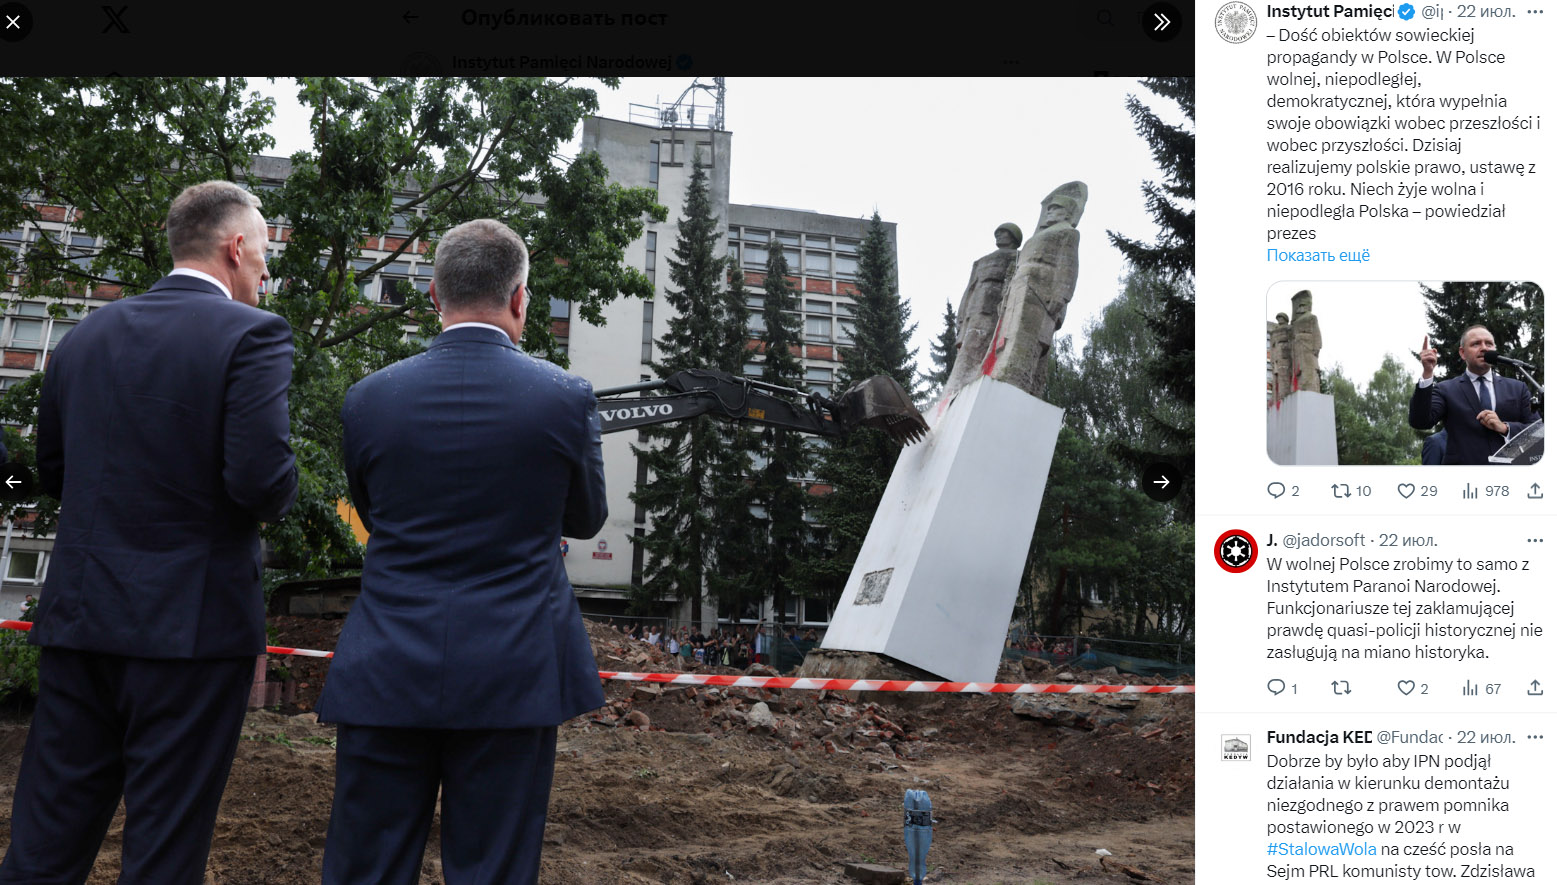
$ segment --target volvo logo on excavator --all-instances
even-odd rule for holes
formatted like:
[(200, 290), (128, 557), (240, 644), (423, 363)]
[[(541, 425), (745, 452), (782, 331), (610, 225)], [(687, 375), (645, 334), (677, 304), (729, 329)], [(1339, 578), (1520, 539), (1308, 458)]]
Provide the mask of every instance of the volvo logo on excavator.
[(672, 406), (668, 404), (660, 404), (658, 405), (635, 406), (630, 408), (609, 410), (601, 410), (600, 415), (602, 420), (608, 421), (659, 416), (668, 416), (672, 414)]

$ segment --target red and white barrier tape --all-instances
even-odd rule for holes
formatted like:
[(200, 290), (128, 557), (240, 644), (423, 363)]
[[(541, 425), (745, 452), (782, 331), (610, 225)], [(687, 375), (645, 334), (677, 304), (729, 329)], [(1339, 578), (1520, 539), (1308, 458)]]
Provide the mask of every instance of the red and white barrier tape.
[[(1196, 692), (1194, 685), (1142, 685), (1019, 683), (929, 682), (899, 680), (871, 680), (749, 676), (739, 675), (652, 673), (599, 671), (600, 679), (665, 684), (809, 690), (1013, 694), (1061, 693), (1183, 694)], [(266, 652), (271, 654), (331, 658), (334, 652), (316, 650), (266, 646)], [(33, 625), (29, 622), (6, 620), (0, 622), (0, 628), (27, 631)]]

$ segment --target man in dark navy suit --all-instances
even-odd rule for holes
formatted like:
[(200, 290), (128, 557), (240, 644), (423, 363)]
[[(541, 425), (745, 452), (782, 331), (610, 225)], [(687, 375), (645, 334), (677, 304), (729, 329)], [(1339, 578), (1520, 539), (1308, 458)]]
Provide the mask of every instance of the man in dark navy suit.
[(86, 880), (122, 793), (126, 811), (121, 885), (201, 885), (216, 815), (239, 737), (256, 656), (265, 648), (258, 523), (280, 519), (296, 497), (297, 477), (289, 440), (287, 393), (291, 375), (292, 331), (281, 317), (257, 308), (268, 234), (255, 197), (230, 182), (209, 182), (186, 189), (172, 204), (165, 224), (175, 269), (145, 293), (95, 309), (53, 350), (41, 388), (36, 447), (40, 487), (62, 501), (55, 544), (31, 641), (42, 647), (38, 699), (14, 795), (10, 847), (0, 868), (0, 883), (80, 883)]
[(1531, 392), (1522, 381), (1498, 376), (1486, 359), (1486, 353), (1496, 351), (1494, 337), (1485, 326), (1473, 325), (1462, 334), (1459, 353), (1466, 365), (1466, 372), (1439, 384), (1432, 380), (1438, 358), (1437, 352), (1425, 337), (1420, 357), (1424, 373), (1411, 396), (1407, 420), (1414, 429), (1430, 430), (1442, 420), (1447, 439), (1443, 464), (1489, 464), (1488, 457), (1495, 453), (1513, 436), (1541, 417), (1533, 410)]
[(476, 220), (453, 228), (437, 245), (432, 297), (445, 328), (427, 351), (375, 373), (348, 390), (343, 410), (345, 463), (353, 501), (370, 533), (359, 597), (346, 621), (318, 709), (321, 719), (339, 724), (335, 800), (325, 848), (323, 880), (326, 885), (415, 885), (421, 860), (441, 785), (442, 870), (449, 885), (535, 883), (552, 778), (557, 724), (604, 704), (598, 673), (559, 549), (558, 537), (592, 538), (607, 518), (599, 424), (589, 383), (517, 349), (526, 317), (528, 255), (522, 239), (498, 221)]

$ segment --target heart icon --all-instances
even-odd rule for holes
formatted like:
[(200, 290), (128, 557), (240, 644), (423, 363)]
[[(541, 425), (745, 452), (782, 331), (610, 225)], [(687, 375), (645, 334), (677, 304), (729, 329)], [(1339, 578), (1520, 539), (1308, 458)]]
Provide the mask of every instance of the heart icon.
[(1397, 684), (1398, 688), (1403, 695), (1410, 695), (1413, 691), (1415, 687), (1415, 682), (1412, 680), (1400, 680)]
[(1402, 483), (1397, 486), (1398, 493), (1404, 498), (1409, 498), (1414, 494), (1415, 488), (1414, 484), (1406, 483)]

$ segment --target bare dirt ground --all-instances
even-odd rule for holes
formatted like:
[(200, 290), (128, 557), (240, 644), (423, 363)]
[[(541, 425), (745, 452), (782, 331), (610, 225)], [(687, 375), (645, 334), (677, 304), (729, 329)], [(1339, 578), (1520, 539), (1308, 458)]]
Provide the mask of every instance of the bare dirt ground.
[[(927, 790), (938, 822), (929, 856), (932, 882), (1017, 885), (1128, 882), (1194, 882), (1193, 696), (1042, 696), (1013, 699), (1009, 696), (860, 694), (648, 686), (608, 682), (608, 706), (561, 728), (541, 881), (553, 885), (619, 885), (623, 883), (849, 883), (843, 864), (866, 862), (903, 868), (902, 796), (905, 789)], [(323, 661), (292, 660), (299, 684), (296, 705), (249, 715), (219, 815), (206, 885), (310, 885), (317, 884), (333, 788), (333, 727), (319, 724), (310, 712), (327, 666)], [(607, 670), (679, 670), (679, 662), (592, 625), (598, 663)], [(25, 720), (0, 726), (0, 845), (8, 842), (11, 795), (26, 733)], [(340, 623), (281, 617), (279, 644), (331, 649)], [(122, 815), (111, 829), (89, 882), (110, 885), (117, 876)], [(436, 820), (422, 875), (422, 885), (441, 885)], [(1057, 681), (1054, 670), (1003, 673), (1007, 680)], [(1095, 852), (1111, 851), (1105, 867)]]

